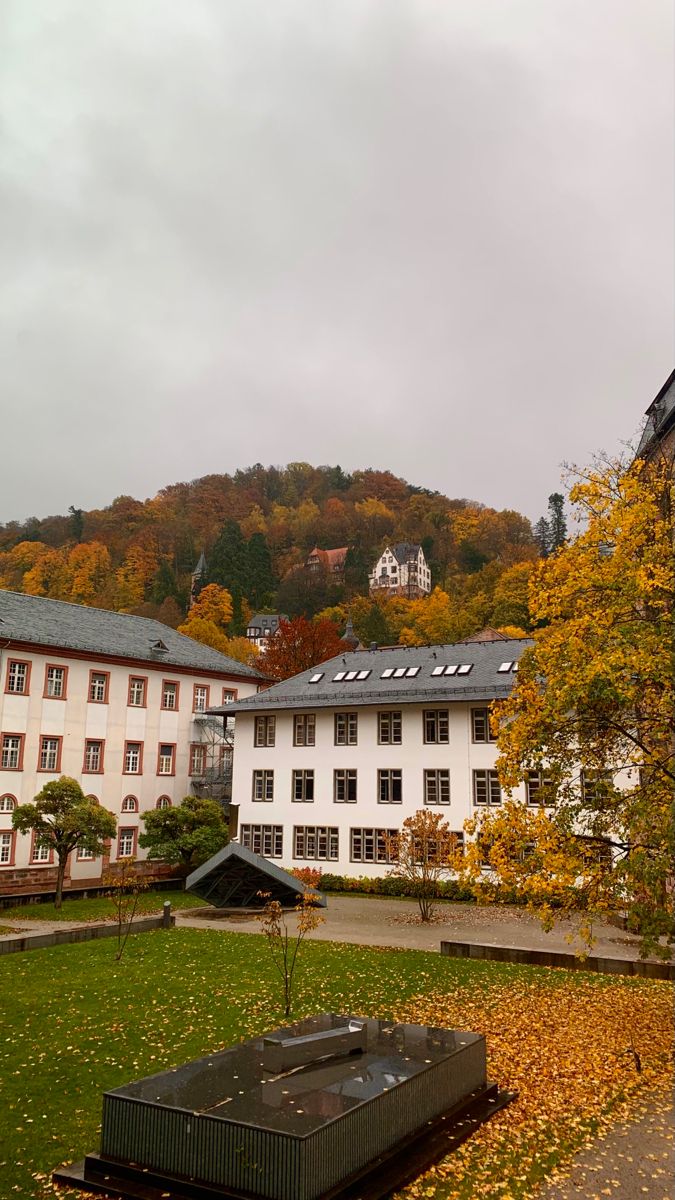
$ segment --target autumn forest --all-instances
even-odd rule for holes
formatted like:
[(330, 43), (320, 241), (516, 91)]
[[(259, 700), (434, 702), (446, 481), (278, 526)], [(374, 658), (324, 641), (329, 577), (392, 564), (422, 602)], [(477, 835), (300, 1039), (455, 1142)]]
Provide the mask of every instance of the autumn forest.
[[(220, 613), (221, 632), (239, 657), (245, 657), (240, 640), (251, 611), (282, 611), (290, 616), (325, 617), (341, 627), (349, 616), (363, 642), (414, 644), (462, 639), (488, 624), (513, 632), (529, 631), (527, 588), (533, 562), (555, 544), (555, 510), (535, 526), (517, 511), (492, 509), (472, 500), (454, 499), (410, 484), (386, 471), (365, 470), (347, 474), (341, 468), (293, 463), (284, 468), (258, 466), (169, 486), (144, 502), (122, 495), (104, 509), (85, 511), (73, 505), (67, 514), (0, 525), (0, 584), (1, 588), (157, 618), (176, 628), (184, 622), (189, 603), (192, 570), (203, 551), (207, 567), (199, 585), (226, 588), (230, 599)], [(368, 598), (368, 573), (385, 544), (400, 541), (421, 542), (432, 572), (433, 594), (421, 600), (398, 598), (375, 601)], [(302, 569), (312, 547), (349, 547), (343, 581)]]

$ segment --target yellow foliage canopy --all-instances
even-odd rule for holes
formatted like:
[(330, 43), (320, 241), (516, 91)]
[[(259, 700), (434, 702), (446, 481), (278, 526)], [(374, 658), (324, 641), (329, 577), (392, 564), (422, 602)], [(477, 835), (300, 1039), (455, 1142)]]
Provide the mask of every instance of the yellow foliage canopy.
[(674, 592), (672, 482), (667, 465), (635, 463), (627, 469), (615, 462), (583, 475), (569, 493), (582, 527), (579, 536), (534, 568), (529, 599), (535, 621), (534, 646), (524, 654), (512, 696), (496, 708), (500, 756), (497, 764), (503, 787), (509, 792), (534, 771), (542, 773), (547, 811), (528, 811), (513, 803), (477, 822), (483, 849), (470, 851), (468, 865), (476, 878), (487, 846), (496, 878), (550, 916), (547, 902), (553, 898), (565, 911), (582, 907), (587, 928), (595, 914), (627, 908), (632, 925), (642, 933), (644, 951), (659, 949), (659, 940), (673, 931), (672, 868), (674, 846), (671, 810), (674, 775), (672, 719), (674, 698), (672, 629)]

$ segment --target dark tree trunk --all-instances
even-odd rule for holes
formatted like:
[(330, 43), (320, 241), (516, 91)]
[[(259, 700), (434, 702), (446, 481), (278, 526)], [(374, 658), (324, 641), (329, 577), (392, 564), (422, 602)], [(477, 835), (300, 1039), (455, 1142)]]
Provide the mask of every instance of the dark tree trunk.
[(56, 887), (54, 903), (55, 910), (60, 910), (62, 906), (63, 886), (65, 873), (67, 862), (67, 856), (62, 860), (59, 855), (58, 860)]

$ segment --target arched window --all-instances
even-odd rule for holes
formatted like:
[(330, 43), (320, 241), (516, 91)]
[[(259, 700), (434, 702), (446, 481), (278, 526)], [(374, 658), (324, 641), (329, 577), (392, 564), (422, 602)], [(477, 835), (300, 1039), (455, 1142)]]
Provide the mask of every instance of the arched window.
[(14, 796), (10, 794), (5, 794), (0, 797), (0, 813), (8, 813), (13, 812), (16, 807), (16, 800)]
[(172, 806), (172, 803), (170, 797), (163, 795), (158, 798), (156, 805), (156, 809), (166, 809)]
[(138, 801), (136, 797), (132, 795), (129, 795), (123, 798), (121, 810), (124, 813), (134, 813), (138, 812)]
[(93, 803), (98, 805), (99, 801), (98, 797), (92, 794), (88, 794), (86, 798)]

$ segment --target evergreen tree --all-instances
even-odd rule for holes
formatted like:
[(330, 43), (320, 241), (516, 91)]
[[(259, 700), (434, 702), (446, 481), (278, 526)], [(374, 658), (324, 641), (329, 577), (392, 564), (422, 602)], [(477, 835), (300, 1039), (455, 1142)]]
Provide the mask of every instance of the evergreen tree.
[(551, 532), (548, 521), (542, 516), (536, 523), (534, 527), (534, 535), (542, 557), (546, 557), (549, 553), (551, 542)]
[(549, 517), (548, 522), (550, 533), (550, 552), (554, 551), (565, 544), (567, 536), (567, 527), (564, 512), (564, 498), (562, 494), (554, 493), (549, 496), (548, 507)]
[(84, 517), (83, 510), (70, 505), (68, 510), (71, 519), (70, 524), (73, 540), (79, 544), (82, 540), (82, 536), (84, 527)]
[(162, 559), (153, 580), (151, 591), (151, 600), (157, 605), (161, 605), (167, 598), (178, 599), (178, 589), (176, 579), (173, 571), (169, 563), (166, 559)]
[(367, 647), (372, 643), (379, 645), (385, 645), (391, 642), (391, 632), (381, 605), (373, 603), (369, 612), (365, 618), (355, 621), (354, 625), (355, 630), (363, 644)]
[(257, 609), (270, 603), (275, 589), (275, 580), (272, 568), (272, 561), (265, 537), (262, 533), (254, 533), (249, 540), (247, 545), (248, 569), (248, 581), (245, 593), (247, 598), (252, 606)]
[(209, 557), (208, 568), (205, 583), (215, 583), (226, 588), (232, 595), (241, 597), (247, 594), (248, 584), (248, 547), (237, 521), (229, 519), (225, 523)]

